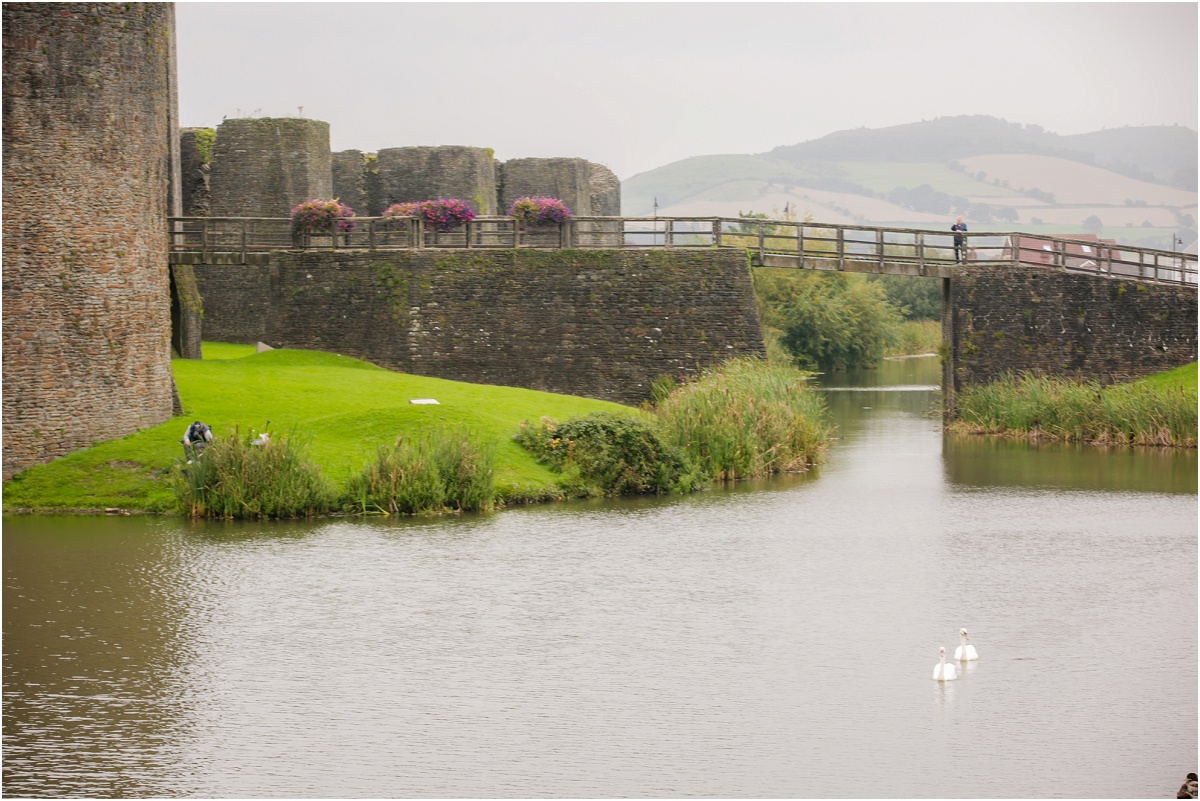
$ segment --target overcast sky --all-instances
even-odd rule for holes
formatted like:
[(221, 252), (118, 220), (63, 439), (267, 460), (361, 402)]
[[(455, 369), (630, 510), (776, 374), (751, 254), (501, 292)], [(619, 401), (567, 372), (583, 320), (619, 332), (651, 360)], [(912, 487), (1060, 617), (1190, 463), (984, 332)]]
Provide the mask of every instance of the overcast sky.
[(607, 165), (622, 179), (691, 156), (722, 153), (757, 153), (855, 127), (876, 128), (962, 114), (986, 114), (1067, 134), (1131, 125), (1182, 125), (1197, 129), (1197, 3), (407, 3), (176, 3), (181, 124), (216, 127), (225, 116), (311, 117), (330, 123), (333, 151), (441, 144), (492, 147), (497, 159), (574, 156)]

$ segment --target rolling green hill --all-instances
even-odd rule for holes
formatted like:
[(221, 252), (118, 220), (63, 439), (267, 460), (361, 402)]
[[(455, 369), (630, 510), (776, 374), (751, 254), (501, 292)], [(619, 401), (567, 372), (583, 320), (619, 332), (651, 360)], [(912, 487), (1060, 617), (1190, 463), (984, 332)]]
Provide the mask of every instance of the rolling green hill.
[(633, 176), (622, 183), (622, 213), (628, 215), (699, 216), (737, 216), (741, 211), (774, 214), (784, 209), (828, 223), (944, 228), (954, 216), (962, 215), (975, 230), (1014, 230), (1052, 234), (1092, 232), (1124, 243), (1167, 248), (1176, 236), (1188, 244), (1196, 239), (1196, 187), (1197, 133), (1189, 128), (1164, 126), (1114, 129), (1067, 136), (986, 116), (962, 116), (876, 129), (849, 130), (759, 154), (696, 156)]

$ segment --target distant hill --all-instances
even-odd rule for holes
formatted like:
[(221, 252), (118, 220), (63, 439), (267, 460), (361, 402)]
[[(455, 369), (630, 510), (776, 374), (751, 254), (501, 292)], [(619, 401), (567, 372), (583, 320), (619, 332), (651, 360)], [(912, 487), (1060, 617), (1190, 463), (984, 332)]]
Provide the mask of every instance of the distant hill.
[(1131, 244), (1167, 247), (1177, 235), (1188, 243), (1196, 239), (1197, 132), (1188, 128), (1163, 126), (1113, 129), (1067, 136), (986, 116), (960, 116), (876, 129), (853, 129), (759, 154), (697, 156), (633, 176), (622, 183), (623, 213), (636, 216), (657, 210), (660, 215), (735, 216), (743, 210), (769, 213), (793, 210), (821, 222), (908, 225), (941, 228), (946, 219), (960, 213), (979, 230), (1022, 230), (1047, 233), (1093, 232)]

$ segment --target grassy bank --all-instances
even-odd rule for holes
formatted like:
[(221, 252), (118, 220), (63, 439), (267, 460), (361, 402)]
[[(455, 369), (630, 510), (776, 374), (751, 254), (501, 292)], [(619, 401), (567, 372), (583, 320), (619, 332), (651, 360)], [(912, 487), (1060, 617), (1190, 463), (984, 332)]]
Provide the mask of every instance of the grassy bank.
[(1134, 382), (1103, 387), (1094, 382), (1041, 378), (1028, 375), (1010, 376), (994, 383), (965, 389), (956, 398), (956, 421), (948, 427), (955, 432), (1098, 443), (1197, 447), (1197, 364), (1192, 364)]
[[(522, 389), (471, 384), (390, 372), (356, 359), (312, 351), (277, 350), (255, 355), (253, 347), (204, 343), (204, 360), (177, 360), (172, 364), (185, 415), (158, 426), (77, 452), (49, 464), (28, 469), (4, 484), (4, 511), (92, 510), (114, 508), (136, 511), (169, 512), (176, 506), (169, 473), (183, 454), (179, 441), (188, 423), (198, 418), (211, 425), (218, 438), (235, 429), (247, 436), (268, 427), (276, 439), (291, 432), (307, 439), (307, 456), (329, 480), (341, 485), (376, 457), (380, 445), (391, 446), (399, 434), (418, 439), (428, 432), (469, 428), (480, 441), (494, 445), (494, 467), (498, 497), (508, 502), (554, 496), (557, 476), (511, 439), (521, 421), (547, 415), (561, 420), (603, 410), (635, 415), (635, 411), (615, 403)], [(434, 398), (439, 405), (410, 405), (413, 398)]]

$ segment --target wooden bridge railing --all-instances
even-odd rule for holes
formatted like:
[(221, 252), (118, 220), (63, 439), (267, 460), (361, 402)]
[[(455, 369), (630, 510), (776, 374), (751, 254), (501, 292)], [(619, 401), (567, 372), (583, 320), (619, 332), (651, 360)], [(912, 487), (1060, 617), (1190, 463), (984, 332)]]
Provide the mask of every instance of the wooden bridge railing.
[[(550, 229), (528, 229), (510, 217), (478, 217), (452, 233), (442, 233), (426, 229), (419, 218), (392, 219), (375, 217), (352, 218), (353, 228), (335, 235), (294, 237), (287, 218), (180, 218), (169, 218), (170, 248), (173, 262), (246, 264), (251, 254), (294, 249), (452, 249), (565, 248), (602, 249), (739, 248), (749, 250), (758, 264), (867, 272), (890, 272), (898, 269), (922, 275), (945, 275), (956, 260), (954, 234), (946, 231), (720, 217), (578, 217)], [(1168, 283), (1197, 285), (1197, 255), (1102, 242), (1007, 232), (966, 232), (961, 254), (966, 263), (1041, 266)]]

